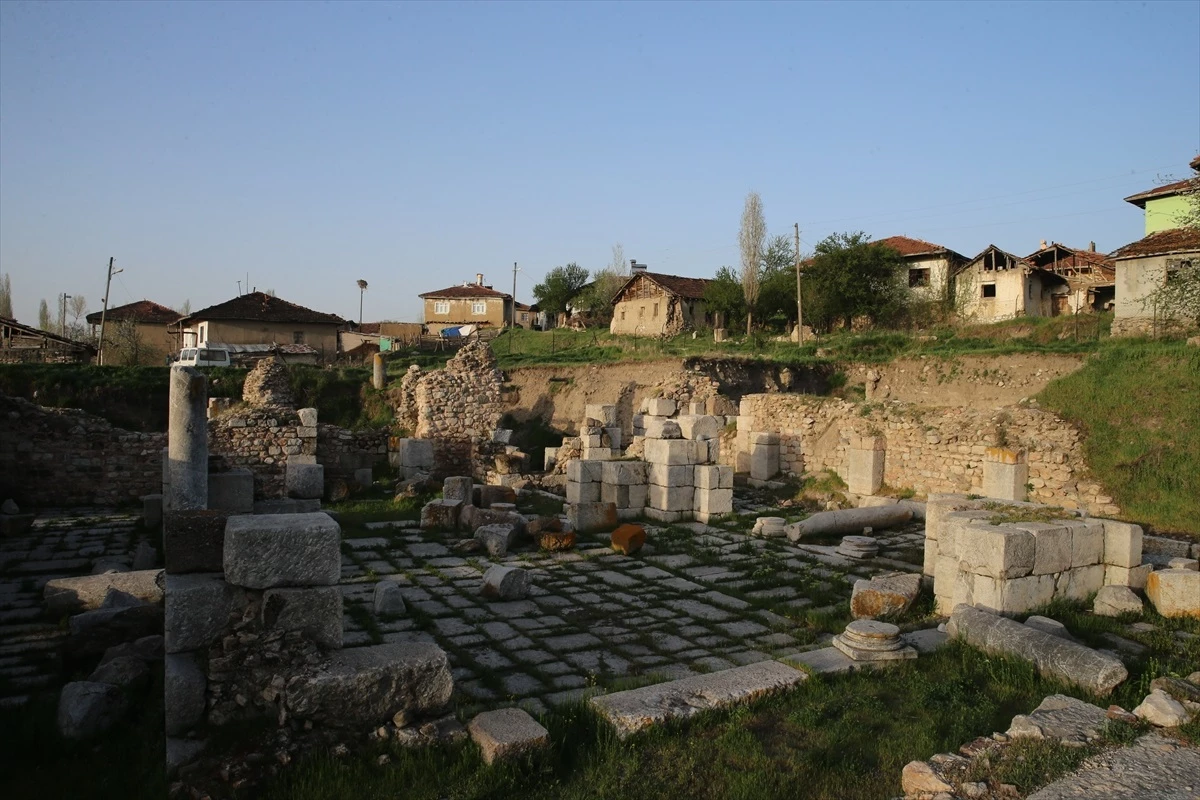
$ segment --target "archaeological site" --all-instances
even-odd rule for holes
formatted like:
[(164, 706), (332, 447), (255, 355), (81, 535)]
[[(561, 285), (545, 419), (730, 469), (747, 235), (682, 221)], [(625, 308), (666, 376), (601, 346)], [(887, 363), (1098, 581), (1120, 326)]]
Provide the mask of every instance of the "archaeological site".
[[(165, 424), (123, 429), (95, 411), (40, 405), (32, 395), (0, 394), (0, 714), (7, 733), (3, 796), (226, 798), (429, 797), (586, 797), (1175, 798), (1200, 798), (1200, 532), (1195, 495), (1181, 501), (1176, 518), (1156, 517), (1124, 485), (1101, 467), (1094, 424), (1054, 402), (1056, 388), (1096, 367), (1071, 354), (775, 362), (737, 357), (661, 358), (590, 364), (499, 365), (503, 344), (474, 339), (435, 365), (375, 355), (375, 369), (353, 372), (352, 401), (386, 408), (385, 423), (351, 422), (280, 359), (268, 356), (244, 374), (161, 366)], [(1193, 370), (1200, 349), (1178, 345)]]

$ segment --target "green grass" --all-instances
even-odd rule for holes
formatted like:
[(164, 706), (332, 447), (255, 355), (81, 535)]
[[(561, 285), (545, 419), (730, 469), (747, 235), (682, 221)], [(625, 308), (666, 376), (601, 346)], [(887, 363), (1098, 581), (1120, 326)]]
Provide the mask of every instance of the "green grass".
[(1200, 533), (1200, 426), (1200, 350), (1182, 343), (1131, 339), (1108, 340), (1080, 370), (1051, 382), (1037, 398), (1043, 407), (1076, 424), (1084, 433), (1084, 453), (1093, 477), (1102, 484), (1122, 509), (1124, 517), (1146, 523), (1157, 530)]

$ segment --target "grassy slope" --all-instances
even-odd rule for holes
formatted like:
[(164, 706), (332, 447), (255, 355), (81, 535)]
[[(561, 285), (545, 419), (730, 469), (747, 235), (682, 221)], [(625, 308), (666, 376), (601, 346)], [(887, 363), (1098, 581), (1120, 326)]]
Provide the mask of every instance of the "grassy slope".
[(1052, 382), (1038, 397), (1043, 406), (1076, 424), (1085, 432), (1085, 454), (1092, 473), (1112, 495), (1130, 519), (1141, 521), (1161, 530), (1189, 532), (1200, 536), (1200, 349), (1176, 342), (1119, 339), (1106, 342), (1081, 370)]

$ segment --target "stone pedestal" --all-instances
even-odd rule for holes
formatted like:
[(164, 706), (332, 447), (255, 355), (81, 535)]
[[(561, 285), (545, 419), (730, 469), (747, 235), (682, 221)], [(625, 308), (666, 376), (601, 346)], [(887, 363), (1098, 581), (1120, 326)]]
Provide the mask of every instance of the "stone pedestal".
[(842, 555), (858, 559), (874, 558), (878, 553), (879, 549), (878, 541), (874, 537), (853, 535), (844, 537), (839, 545), (837, 552)]
[(767, 480), (778, 474), (780, 468), (779, 449), (779, 438), (777, 434), (760, 432), (750, 434), (750, 459), (749, 470), (751, 478), (757, 480)]
[(861, 495), (873, 495), (879, 490), (883, 483), (886, 442), (883, 436), (854, 436), (851, 441), (851, 447), (849, 451), (849, 473), (847, 482), (849, 493)]
[(899, 634), (899, 628), (893, 624), (864, 619), (851, 622), (844, 631), (833, 639), (832, 645), (854, 661), (885, 661), (915, 659), (918, 655), (915, 648), (905, 645)]
[(207, 384), (205, 376), (194, 368), (177, 366), (170, 370), (168, 449), (169, 500), (167, 505), (172, 510), (206, 509), (208, 501)]
[(1029, 480), (1029, 471), (1024, 452), (1000, 447), (987, 448), (983, 465), (983, 476), (982, 495), (991, 498), (1013, 501), (1025, 501), (1027, 494), (1026, 484)]

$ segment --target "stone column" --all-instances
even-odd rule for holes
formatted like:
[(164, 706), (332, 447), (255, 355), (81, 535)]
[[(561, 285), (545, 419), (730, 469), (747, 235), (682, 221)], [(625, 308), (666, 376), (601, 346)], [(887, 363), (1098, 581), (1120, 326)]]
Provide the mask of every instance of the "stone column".
[(170, 372), (168, 451), (170, 484), (168, 508), (172, 510), (206, 509), (208, 496), (207, 393), (206, 377), (195, 368), (175, 366)]
[(1027, 485), (1029, 478), (1029, 470), (1024, 451), (998, 447), (992, 447), (987, 449), (983, 466), (983, 476), (982, 495), (991, 498), (1012, 501), (1025, 501), (1027, 496)]
[(848, 487), (850, 493), (860, 495), (874, 495), (883, 484), (886, 444), (886, 439), (881, 436), (852, 436), (850, 441)]
[(383, 357), (381, 353), (375, 353), (373, 357), (373, 376), (372, 383), (374, 388), (378, 390), (383, 389), (386, 383), (386, 366)]

